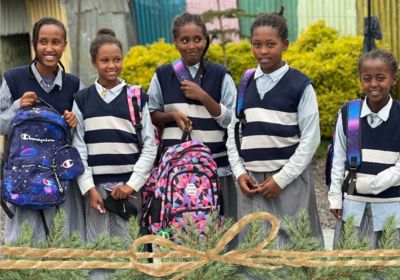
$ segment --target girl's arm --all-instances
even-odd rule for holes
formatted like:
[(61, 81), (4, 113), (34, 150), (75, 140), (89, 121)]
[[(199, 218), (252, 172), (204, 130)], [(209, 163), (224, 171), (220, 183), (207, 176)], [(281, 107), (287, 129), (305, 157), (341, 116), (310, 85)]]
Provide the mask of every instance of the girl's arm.
[(228, 157), (231, 167), (233, 173), (238, 182), (240, 188), (244, 195), (249, 196), (253, 195), (258, 192), (256, 187), (256, 183), (248, 174), (244, 167), (242, 159), (239, 155), (236, 145), (235, 140), (234, 129), (235, 125), (239, 120), (232, 114), (232, 120), (228, 127), (228, 138), (226, 143), (228, 155)]
[(186, 126), (191, 126), (191, 122), (189, 118), (185, 114), (181, 112), (164, 112), (164, 107), (161, 88), (156, 74), (154, 74), (151, 81), (148, 92), (149, 99), (148, 104), (148, 108), (151, 114), (151, 120), (155, 126), (160, 126), (160, 127), (164, 126), (167, 122), (176, 122), (182, 131)]
[(143, 141), (143, 147), (140, 156), (138, 160), (134, 166), (133, 172), (130, 178), (126, 184), (132, 188), (136, 192), (140, 190), (147, 180), (153, 167), (157, 152), (157, 147), (155, 143), (154, 128), (151, 121), (149, 110), (147, 104), (142, 108), (142, 125), (143, 127), (141, 132)]
[(342, 209), (342, 186), (344, 179), (345, 174), (346, 152), (346, 137), (344, 133), (342, 118), (340, 111), (336, 122), (335, 132), (334, 152), (332, 163), (331, 176), (331, 184), (329, 187), (328, 198), (330, 205), (330, 209)]
[(82, 195), (86, 195), (89, 190), (95, 187), (91, 167), (88, 166), (88, 153), (86, 144), (84, 140), (84, 122), (82, 113), (74, 100), (72, 111), (78, 121), (73, 138), (73, 144), (79, 152), (83, 163), (85, 167), (85, 170), (83, 174), (77, 178), (78, 185), (79, 185)]
[(19, 108), (20, 110), (20, 99), (17, 100), (13, 102), (11, 93), (9, 88), (5, 79), (3, 77), (3, 80), (0, 89), (0, 134), (3, 135), (7, 134), (10, 124), (16, 113)]
[(197, 84), (191, 81), (185, 80), (181, 82), (181, 89), (185, 97), (194, 100), (196, 100), (202, 103), (205, 107), (212, 117), (217, 117), (221, 115), (221, 108), (219, 104), (206, 92)]
[(235, 84), (230, 74), (227, 73), (224, 78), (223, 81), (221, 91), (221, 97), (220, 104), (221, 112), (220, 116), (214, 117), (214, 118), (221, 127), (226, 129), (229, 125), (232, 119), (232, 115), (234, 111), (235, 103), (235, 99), (237, 95), (237, 92)]

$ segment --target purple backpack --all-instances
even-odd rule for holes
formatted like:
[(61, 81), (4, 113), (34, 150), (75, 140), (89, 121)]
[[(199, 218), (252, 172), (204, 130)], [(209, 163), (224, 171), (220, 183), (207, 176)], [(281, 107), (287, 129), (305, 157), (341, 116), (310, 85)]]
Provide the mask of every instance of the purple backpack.
[(217, 166), (208, 147), (199, 141), (190, 140), (185, 142), (168, 147), (164, 152), (161, 158), (158, 166), (154, 168), (147, 183), (145, 185), (142, 192), (144, 212), (143, 220), (144, 224), (148, 229), (149, 233), (161, 235), (167, 238), (174, 239), (173, 235), (169, 229), (172, 226), (176, 228), (183, 228), (188, 217), (192, 220), (200, 233), (204, 232), (207, 222), (207, 218), (212, 211), (216, 211), (220, 214), (221, 206), (221, 190), (220, 183), (217, 172)]
[(6, 201), (20, 208), (33, 209), (43, 209), (58, 205), (64, 202), (69, 187), (70, 181), (83, 173), (84, 167), (79, 154), (75, 147), (71, 146), (71, 136), (69, 128), (62, 117), (55, 109), (41, 101), (38, 105), (19, 110), (13, 119), (7, 137), (7, 146), (5, 150), (4, 161), (2, 171), (1, 198), (3, 209)]

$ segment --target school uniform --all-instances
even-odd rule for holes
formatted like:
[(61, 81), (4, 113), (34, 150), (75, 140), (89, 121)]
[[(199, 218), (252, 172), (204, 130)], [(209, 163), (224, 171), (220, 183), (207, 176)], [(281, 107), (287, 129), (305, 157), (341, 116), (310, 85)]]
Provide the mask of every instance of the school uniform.
[(338, 220), (335, 230), (334, 249), (338, 245), (343, 225), (350, 216), (354, 217), (359, 237), (367, 237), (371, 240), (370, 249), (377, 249), (378, 245), (386, 219), (391, 215), (395, 215), (399, 236), (400, 220), (400, 162), (399, 158), (400, 152), (400, 129), (398, 129), (398, 120), (400, 116), (400, 103), (390, 98), (388, 103), (377, 113), (373, 113), (368, 106), (366, 98), (363, 102), (360, 117), (361, 141), (361, 164), (357, 171), (355, 194), (342, 196), (341, 186), (348, 171), (346, 164), (346, 133), (343, 129), (346, 111), (342, 109), (339, 114), (337, 122), (331, 175), (332, 181), (328, 195), (331, 209), (342, 209), (342, 220)]
[[(34, 64), (16, 68), (4, 73), (4, 79), (1, 86), (0, 93), (0, 134), (7, 134), (10, 124), (16, 113), (20, 108), (20, 99), (25, 91), (32, 91), (36, 92), (37, 96), (50, 104), (63, 116), (65, 110), (72, 110), (73, 94), (84, 87), (82, 83), (78, 78), (59, 69), (57, 74), (54, 80), (44, 81), (48, 79), (40, 75)], [(39, 211), (23, 209), (10, 205), (11, 211), (16, 214), (12, 219), (6, 218), (5, 225), (5, 242), (11, 242), (16, 240), (20, 233), (20, 226), (25, 221), (29, 222), (33, 231), (33, 237), (35, 241), (42, 240), (46, 238), (44, 227)], [(64, 209), (67, 215), (66, 234), (68, 235), (74, 231), (78, 232), (84, 241), (85, 231), (83, 211), (83, 201), (75, 182), (73, 182), (70, 188), (65, 202), (58, 207)], [(57, 207), (44, 209), (44, 214), (46, 222), (50, 230), (54, 218)]]
[[(244, 196), (242, 192), (238, 191), (238, 218), (257, 211), (266, 211), (281, 219), (286, 216), (291, 218), (296, 217), (301, 209), (305, 209), (310, 217), (312, 232), (313, 236), (320, 238), (323, 246), (323, 238), (317, 211), (314, 186), (309, 165), (320, 142), (320, 136), (318, 110), (316, 95), (308, 78), (300, 72), (291, 68), (286, 64), (270, 74), (264, 74), (258, 65), (253, 78), (246, 89), (244, 103), (244, 112), (246, 119), (246, 124), (242, 126), (241, 153), (243, 157), (240, 157), (235, 144), (234, 128), (238, 120), (234, 115), (228, 129), (228, 139), (227, 143), (229, 159), (233, 172), (236, 178), (246, 173), (250, 175), (258, 185), (271, 176), (282, 189), (282, 193), (275, 199), (264, 198), (260, 193), (250, 197)], [(290, 242), (283, 225), (281, 223), (277, 247), (282, 248)], [(264, 229), (266, 234), (270, 232), (270, 225), (264, 224)], [(245, 233), (241, 231), (239, 238), (243, 242)]]
[(85, 166), (85, 173), (77, 178), (81, 192), (85, 197), (85, 202), (87, 234), (87, 240), (91, 241), (97, 238), (99, 234), (104, 233), (108, 235), (124, 237), (126, 233), (127, 221), (115, 214), (108, 211), (104, 214), (100, 214), (97, 209), (90, 208), (87, 193), (94, 185), (103, 199), (107, 198), (106, 190), (112, 190), (113, 186), (124, 184), (131, 186), (135, 192), (132, 200), (139, 212), (139, 218), (142, 209), (140, 190), (147, 180), (154, 163), (156, 152), (154, 133), (146, 101), (146, 94), (142, 92), (142, 131), (143, 147), (140, 153), (138, 147), (138, 139), (134, 125), (131, 121), (127, 99), (127, 87), (125, 81), (119, 79), (120, 83), (115, 87), (109, 90), (102, 87), (98, 82), (76, 94), (73, 110), (78, 119), (78, 124), (73, 142), (80, 154)]
[[(202, 70), (201, 81), (201, 87), (221, 106), (221, 112), (220, 116), (212, 117), (203, 104), (198, 101), (189, 99), (184, 96), (180, 88), (180, 84), (170, 63), (157, 68), (156, 72), (152, 78), (149, 89), (149, 108), (150, 112), (156, 111), (169, 112), (179, 111), (184, 113), (192, 122), (191, 138), (202, 142), (209, 147), (217, 164), (218, 168), (217, 172), (220, 179), (222, 191), (224, 215), (231, 218), (236, 221), (237, 217), (236, 200), (237, 192), (229, 165), (225, 143), (227, 136), (226, 130), (231, 120), (232, 110), (236, 93), (235, 85), (231, 77), (226, 68), (221, 65), (209, 62), (205, 62), (205, 66)], [(181, 142), (182, 132), (174, 121), (166, 124), (163, 129), (162, 140), (163, 146), (167, 147)], [(192, 66), (186, 66), (192, 77), (194, 79), (200, 68), (200, 63)]]

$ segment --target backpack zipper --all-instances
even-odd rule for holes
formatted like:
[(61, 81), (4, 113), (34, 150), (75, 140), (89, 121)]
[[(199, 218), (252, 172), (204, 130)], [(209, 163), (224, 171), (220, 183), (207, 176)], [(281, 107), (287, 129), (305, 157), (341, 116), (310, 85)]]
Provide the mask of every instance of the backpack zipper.
[[(51, 170), (54, 175), (56, 183), (60, 193), (64, 193), (64, 189), (63, 188), (55, 171), (55, 169), (56, 168), (52, 167), (51, 168), (40, 165), (31, 164), (29, 165), (21, 165), (21, 168), (23, 168), (38, 167), (47, 170)], [(13, 166), (12, 169), (15, 170), (19, 168), (17, 166)]]

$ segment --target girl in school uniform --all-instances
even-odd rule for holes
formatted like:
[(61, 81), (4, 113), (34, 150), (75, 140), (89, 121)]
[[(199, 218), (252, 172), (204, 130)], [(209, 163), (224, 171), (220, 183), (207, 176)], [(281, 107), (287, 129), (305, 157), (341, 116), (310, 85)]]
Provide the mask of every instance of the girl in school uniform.
[[(180, 143), (182, 132), (185, 128), (189, 128), (192, 139), (201, 141), (209, 147), (218, 166), (218, 173), (222, 187), (224, 215), (236, 219), (236, 191), (229, 166), (225, 143), (226, 139), (226, 130), (231, 120), (231, 114), (236, 93), (235, 85), (232, 78), (224, 66), (207, 61), (204, 57), (209, 45), (210, 41), (205, 24), (200, 16), (188, 13), (183, 13), (174, 20), (172, 31), (175, 45), (182, 57), (178, 61), (158, 67), (152, 78), (149, 89), (149, 107), (153, 124), (164, 128), (161, 136), (163, 148)], [(182, 69), (189, 72), (192, 79), (181, 80), (174, 71), (174, 63), (183, 63)]]
[(109, 29), (100, 29), (91, 44), (90, 51), (92, 62), (98, 73), (98, 77), (94, 84), (76, 94), (73, 111), (78, 119), (78, 123), (73, 143), (77, 147), (85, 166), (85, 173), (77, 179), (81, 191), (84, 196), (87, 240), (91, 241), (95, 239), (102, 233), (107, 235), (125, 237), (127, 221), (117, 214), (106, 209), (105, 201), (109, 195), (116, 200), (130, 199), (139, 211), (141, 208), (140, 195), (139, 191), (146, 181), (153, 166), (157, 150), (154, 138), (154, 133), (149, 112), (147, 106), (147, 95), (141, 91), (141, 120), (142, 130), (140, 134), (143, 141), (143, 149), (139, 150), (139, 136), (132, 122), (128, 101), (127, 90), (128, 85), (119, 77), (122, 67), (123, 52), (121, 42), (115, 37), (115, 33)]
[[(37, 103), (39, 98), (50, 104), (60, 113), (71, 128), (75, 128), (77, 123), (75, 115), (71, 112), (73, 101), (73, 94), (84, 87), (78, 77), (65, 72), (64, 67), (60, 60), (67, 44), (67, 33), (63, 24), (55, 18), (46, 17), (37, 21), (34, 25), (32, 33), (32, 42), (35, 54), (35, 58), (30, 64), (13, 69), (4, 73), (4, 77), (0, 91), (0, 134), (6, 135), (11, 122), (18, 109), (32, 106)], [(5, 227), (5, 242), (15, 241), (20, 233), (20, 226), (25, 220), (32, 225), (34, 240), (42, 240), (46, 238), (43, 221), (39, 211), (23, 209), (10, 206), (11, 211), (15, 214), (12, 219), (6, 218)], [(71, 186), (67, 199), (61, 206), (68, 216), (68, 222), (66, 226), (67, 234), (77, 230), (83, 239), (85, 235), (82, 198), (78, 189)], [(57, 207), (53, 207), (44, 210), (44, 220), (50, 229)]]
[[(257, 211), (266, 211), (276, 216), (280, 219), (285, 216), (296, 217), (301, 209), (305, 209), (310, 217), (313, 236), (319, 237), (323, 243), (321, 228), (317, 212), (315, 194), (309, 166), (312, 157), (320, 142), (319, 118), (316, 94), (308, 77), (299, 71), (290, 67), (282, 58), (282, 54), (288, 47), (288, 30), (282, 9), (280, 13), (261, 14), (253, 23), (251, 29), (251, 42), (253, 54), (257, 61), (258, 65), (245, 91), (244, 98), (244, 114), (246, 121), (242, 127), (240, 153), (236, 147), (234, 127), (239, 120), (234, 116), (228, 130), (228, 139), (227, 143), (229, 160), (240, 189), (238, 193), (238, 218)], [(290, 242), (283, 226), (281, 225), (277, 247), (282, 247)], [(269, 232), (270, 226), (265, 224), (265, 232)], [(245, 234), (241, 233), (238, 239), (243, 240)]]
[(355, 192), (342, 193), (342, 185), (346, 174), (350, 170), (346, 163), (347, 153), (347, 140), (344, 120), (347, 113), (344, 106), (340, 110), (336, 126), (334, 149), (334, 155), (332, 163), (330, 190), (328, 196), (331, 211), (337, 219), (337, 225), (335, 230), (334, 247), (338, 245), (343, 225), (350, 216), (354, 216), (359, 237), (369, 237), (371, 249), (377, 249), (386, 219), (391, 215), (395, 216), (398, 230), (400, 226), (400, 195), (399, 191), (400, 181), (400, 130), (399, 126), (400, 110), (400, 102), (391, 97), (390, 90), (396, 84), (398, 67), (395, 57), (391, 52), (377, 49), (364, 55), (360, 60), (358, 66), (361, 85), (366, 98), (362, 102), (360, 115), (361, 163), (356, 172)]

